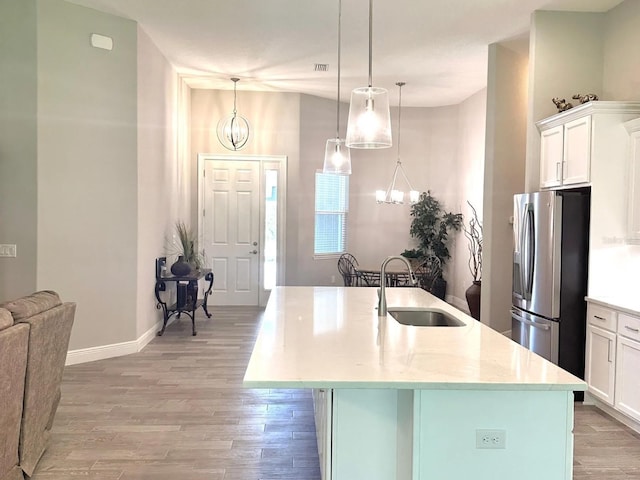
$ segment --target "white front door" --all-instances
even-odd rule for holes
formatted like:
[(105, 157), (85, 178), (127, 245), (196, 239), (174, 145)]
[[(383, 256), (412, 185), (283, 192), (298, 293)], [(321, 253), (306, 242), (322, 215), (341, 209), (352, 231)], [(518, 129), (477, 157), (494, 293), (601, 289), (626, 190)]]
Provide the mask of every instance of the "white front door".
[(205, 258), (214, 275), (214, 282), (211, 303), (218, 305), (259, 305), (260, 277), (259, 269), (260, 265), (260, 163), (256, 161), (231, 161), (217, 160), (204, 162), (204, 182), (202, 236)]

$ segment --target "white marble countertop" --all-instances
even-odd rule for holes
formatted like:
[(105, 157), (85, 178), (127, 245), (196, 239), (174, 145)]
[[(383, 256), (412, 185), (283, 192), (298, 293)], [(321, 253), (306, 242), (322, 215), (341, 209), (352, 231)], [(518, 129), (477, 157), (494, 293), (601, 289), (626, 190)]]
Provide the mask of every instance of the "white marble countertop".
[(599, 305), (630, 314), (638, 316), (640, 315), (640, 300), (639, 296), (621, 295), (612, 294), (614, 295), (594, 295), (585, 297), (586, 301), (599, 304)]
[(429, 307), (441, 309), (464, 321), (465, 327), (417, 327), (401, 325), (390, 316), (379, 318), (376, 311), (377, 301), (376, 288), (314, 287), (277, 287), (272, 292), (244, 379), (244, 386), (255, 388), (365, 388), (420, 389), (543, 390), (586, 390), (586, 383), (421, 289), (407, 288), (386, 288), (388, 307)]

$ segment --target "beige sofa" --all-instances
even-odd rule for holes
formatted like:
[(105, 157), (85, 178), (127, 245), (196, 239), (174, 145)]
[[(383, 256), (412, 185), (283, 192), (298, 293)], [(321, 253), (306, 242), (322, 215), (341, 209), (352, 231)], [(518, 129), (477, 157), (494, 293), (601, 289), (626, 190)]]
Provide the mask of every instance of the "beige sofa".
[(0, 408), (0, 480), (21, 480), (24, 474), (31, 476), (47, 445), (51, 428), (60, 398), (60, 386), (76, 307), (75, 303), (63, 303), (54, 291), (42, 291), (16, 300), (0, 304), (0, 404), (9, 408)]

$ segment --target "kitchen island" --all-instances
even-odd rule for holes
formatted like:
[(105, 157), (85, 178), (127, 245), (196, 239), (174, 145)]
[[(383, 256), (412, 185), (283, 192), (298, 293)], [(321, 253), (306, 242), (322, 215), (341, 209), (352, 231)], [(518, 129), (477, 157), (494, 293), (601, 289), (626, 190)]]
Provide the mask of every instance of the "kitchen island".
[(424, 291), (412, 288), (387, 288), (388, 307), (420, 307), (440, 310), (463, 321), (465, 325), (458, 327), (418, 327), (402, 325), (390, 316), (378, 317), (376, 288), (308, 287), (277, 287), (272, 292), (244, 379), (244, 386), (254, 388), (314, 388), (317, 432), (322, 473), (325, 480), (391, 479), (404, 480), (529, 479), (570, 480), (572, 476), (573, 442), (573, 391), (587, 388), (584, 382)]

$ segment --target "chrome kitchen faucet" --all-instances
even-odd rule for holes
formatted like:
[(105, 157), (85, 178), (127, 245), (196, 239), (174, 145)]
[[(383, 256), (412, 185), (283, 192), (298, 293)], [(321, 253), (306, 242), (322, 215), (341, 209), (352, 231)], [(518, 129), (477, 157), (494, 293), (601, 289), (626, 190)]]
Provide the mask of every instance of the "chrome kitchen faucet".
[(410, 280), (414, 286), (418, 283), (417, 279), (412, 269), (409, 261), (404, 256), (389, 256), (381, 263), (380, 284), (381, 286), (378, 292), (379, 299), (378, 304), (378, 316), (387, 316), (387, 307), (385, 290), (386, 278), (386, 266), (390, 261), (395, 259), (402, 260), (406, 265), (408, 267)]

